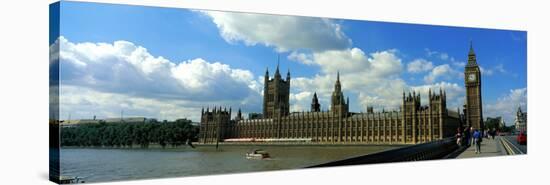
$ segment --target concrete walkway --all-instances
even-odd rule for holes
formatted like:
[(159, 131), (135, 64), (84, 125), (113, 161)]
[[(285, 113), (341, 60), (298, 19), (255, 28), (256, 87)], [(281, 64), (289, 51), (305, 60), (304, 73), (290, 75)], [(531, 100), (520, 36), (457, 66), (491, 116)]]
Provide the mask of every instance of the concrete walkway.
[(476, 155), (475, 151), (475, 147), (476, 146), (472, 145), (459, 155), (455, 158), (465, 158), (482, 157), (486, 157), (497, 156), (506, 155), (506, 151), (503, 148), (500, 139), (502, 138), (498, 137), (495, 137), (495, 140), (491, 139), (483, 138), (481, 145), (481, 153)]

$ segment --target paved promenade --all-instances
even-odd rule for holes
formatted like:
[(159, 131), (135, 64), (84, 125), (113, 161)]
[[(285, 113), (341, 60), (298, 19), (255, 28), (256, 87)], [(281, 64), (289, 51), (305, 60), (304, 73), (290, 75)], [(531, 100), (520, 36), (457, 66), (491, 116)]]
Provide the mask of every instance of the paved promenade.
[(485, 157), (498, 156), (507, 155), (506, 150), (504, 149), (499, 137), (495, 137), (495, 140), (491, 139), (483, 138), (483, 140), (481, 144), (481, 153), (476, 155), (475, 151), (475, 147), (476, 146), (472, 145), (459, 155), (455, 158), (464, 158), (481, 157)]

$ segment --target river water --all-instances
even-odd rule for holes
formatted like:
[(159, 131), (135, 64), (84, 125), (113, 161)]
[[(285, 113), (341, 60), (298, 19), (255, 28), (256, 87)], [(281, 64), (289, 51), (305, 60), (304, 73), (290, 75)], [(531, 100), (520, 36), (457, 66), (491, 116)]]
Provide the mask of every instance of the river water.
[[(84, 177), (85, 182), (95, 182), (125, 180), (205, 175), (233, 173), (301, 168), (330, 161), (337, 160), (397, 148), (397, 146), (222, 146), (217, 152), (213, 146), (202, 146), (195, 149), (190, 148), (150, 149), (85, 149), (81, 148), (71, 149), (61, 149), (61, 172), (63, 176), (73, 176)], [(245, 158), (245, 153), (258, 147), (268, 152), (272, 158), (268, 160), (250, 160)]]

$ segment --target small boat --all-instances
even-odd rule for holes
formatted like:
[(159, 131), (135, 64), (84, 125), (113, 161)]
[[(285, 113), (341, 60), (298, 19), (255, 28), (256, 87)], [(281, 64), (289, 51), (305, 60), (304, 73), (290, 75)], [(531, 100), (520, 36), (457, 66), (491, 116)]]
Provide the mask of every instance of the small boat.
[(269, 154), (265, 151), (260, 149), (255, 149), (257, 150), (254, 150), (250, 152), (246, 153), (246, 158), (249, 159), (263, 159), (270, 158)]
[(71, 184), (84, 183), (86, 182), (81, 179), (83, 178), (78, 177), (74, 176), (76, 177), (61, 176), (59, 179), (59, 184)]

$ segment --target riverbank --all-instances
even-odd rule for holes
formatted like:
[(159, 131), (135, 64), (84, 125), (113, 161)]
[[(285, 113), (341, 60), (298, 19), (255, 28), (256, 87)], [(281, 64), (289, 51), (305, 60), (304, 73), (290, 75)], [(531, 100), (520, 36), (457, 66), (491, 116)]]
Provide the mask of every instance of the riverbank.
[(159, 144), (149, 144), (148, 147), (142, 147), (141, 145), (123, 146), (118, 146), (120, 147), (114, 146), (61, 146), (60, 149), (174, 149), (191, 148), (192, 150), (192, 147), (188, 145), (180, 145), (176, 146), (166, 145), (165, 147), (161, 147), (163, 146)]

